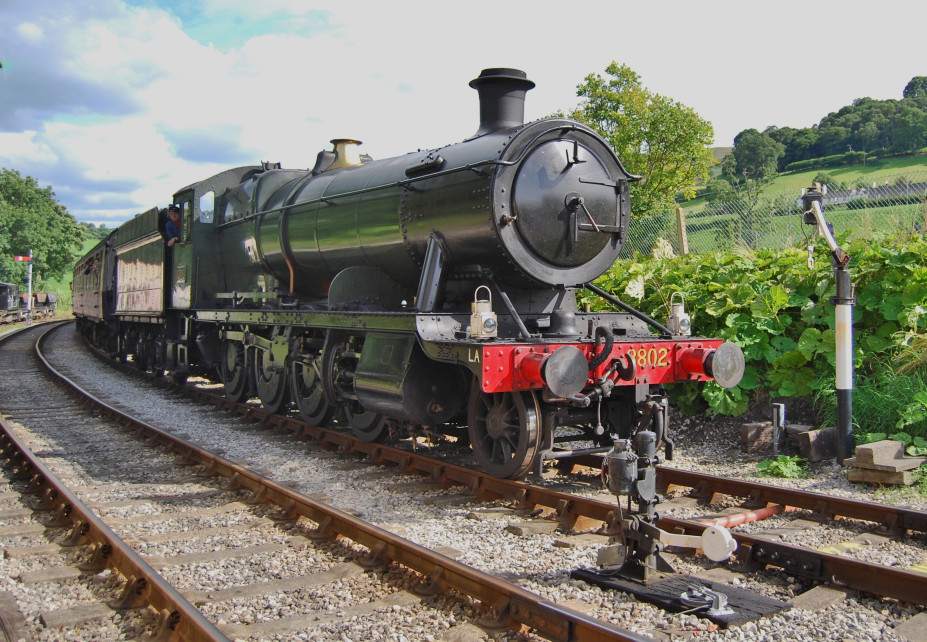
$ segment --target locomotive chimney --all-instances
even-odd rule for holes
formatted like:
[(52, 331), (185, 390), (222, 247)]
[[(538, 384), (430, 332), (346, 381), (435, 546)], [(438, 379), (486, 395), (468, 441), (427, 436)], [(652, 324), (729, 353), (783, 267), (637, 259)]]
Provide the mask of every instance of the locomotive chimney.
[(479, 92), (480, 108), (480, 126), (474, 138), (497, 130), (521, 126), (524, 122), (524, 104), (526, 92), (535, 87), (535, 83), (527, 79), (526, 73), (520, 70), (508, 68), (491, 68), (482, 70), (479, 77), (471, 81), (468, 85)]

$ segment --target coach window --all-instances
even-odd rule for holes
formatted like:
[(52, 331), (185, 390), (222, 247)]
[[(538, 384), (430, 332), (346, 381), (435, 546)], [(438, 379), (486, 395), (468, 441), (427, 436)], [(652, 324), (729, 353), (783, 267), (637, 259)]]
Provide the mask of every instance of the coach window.
[(199, 201), (199, 221), (202, 223), (212, 223), (214, 218), (215, 202), (215, 195), (214, 191), (210, 191), (200, 196)]

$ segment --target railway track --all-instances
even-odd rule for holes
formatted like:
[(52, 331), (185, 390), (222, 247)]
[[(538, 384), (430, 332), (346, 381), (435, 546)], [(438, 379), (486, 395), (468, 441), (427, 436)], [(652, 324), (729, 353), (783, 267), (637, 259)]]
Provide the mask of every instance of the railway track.
[[(615, 508), (613, 502), (561, 492), (553, 488), (494, 479), (415, 452), (357, 441), (345, 434), (311, 427), (278, 415), (267, 415), (253, 406), (232, 404), (208, 391), (189, 390), (188, 394), (229, 410), (244, 422), (278, 433), (288, 433), (312, 444), (312, 449), (337, 452), (339, 456), (386, 464), (398, 470), (426, 477), (428, 488), (455, 487), (455, 492), (475, 501), (490, 502), (502, 499), (526, 512), (534, 511), (538, 518), (523, 527), (531, 532), (531, 525), (559, 527), (569, 533), (599, 528)], [(923, 582), (921, 576), (861, 563), (836, 554), (820, 554), (784, 544), (758, 535), (736, 535), (741, 542), (741, 565), (746, 568), (776, 564), (791, 575), (803, 576), (814, 582), (827, 581), (880, 595), (893, 595), (898, 599), (923, 603)], [(787, 490), (780, 497), (777, 490), (766, 485), (732, 480), (722, 480), (664, 468), (659, 472), (662, 485), (692, 488), (695, 495), (706, 498), (721, 493), (746, 499), (750, 507), (778, 501), (802, 508), (822, 519), (842, 515), (871, 521), (871, 531), (884, 524), (885, 537), (897, 537), (906, 529), (918, 529), (924, 514), (885, 507), (875, 509), (869, 503), (861, 506), (833, 498)], [(702, 527), (692, 520), (685, 521), (665, 519), (663, 527), (695, 532)], [(347, 470), (371, 470), (370, 463), (345, 463)], [(563, 485), (558, 479), (550, 485)]]
[[(187, 535), (157, 533), (141, 528), (141, 524), (172, 523), (192, 517), (183, 509), (187, 501), (206, 496), (215, 505), (193, 512), (209, 512), (222, 527), (183, 526), (202, 538), (228, 529), (225, 525), (242, 521), (234, 515), (242, 510), (237, 495), (246, 490), (250, 501), (277, 506), (279, 521), (290, 525), (285, 542), (251, 546), (237, 543), (218, 550), (184, 554), (180, 557), (149, 555), (148, 562), (131, 553), (126, 545), (109, 536), (105, 522), (80, 505), (76, 496), (55, 481), (39, 459), (27, 454), (25, 443), (12, 435), (4, 448), (15, 475), (28, 478), (34, 490), (40, 490), (43, 508), (53, 510), (55, 525), (67, 517), (72, 523), (68, 544), (88, 543), (92, 550), (83, 572), (99, 574), (112, 564), (125, 579), (121, 605), (136, 609), (143, 606), (161, 615), (155, 636), (175, 635), (183, 639), (222, 639), (223, 634), (239, 637), (279, 635), (304, 627), (319, 627), (320, 614), (310, 612), (268, 622), (231, 622), (232, 616), (218, 614), (217, 624), (211, 624), (190, 602), (213, 604), (311, 586), (321, 578), (332, 584), (362, 575), (369, 584), (368, 593), (386, 592), (380, 599), (365, 598), (361, 604), (338, 604), (354, 618), (375, 615), (378, 609), (392, 615), (397, 609), (404, 614), (423, 599), (406, 591), (389, 591), (391, 570), (365, 574), (362, 567), (390, 569), (396, 561), (404, 569), (400, 584), (420, 583), (419, 594), (443, 596), (457, 591), (491, 607), (495, 625), (516, 629), (526, 626), (551, 639), (642, 639), (636, 635), (556, 604), (403, 538), (277, 483), (260, 474), (130, 417), (106, 404), (95, 403), (95, 411), (112, 421), (145, 433), (146, 446), (168, 446), (183, 464), (169, 479), (150, 479), (150, 475), (165, 475), (160, 466), (146, 466), (145, 475), (131, 477), (134, 460), (128, 471), (107, 471), (107, 479), (119, 478), (106, 492), (138, 494), (140, 485), (172, 488), (168, 495), (154, 494), (128, 500), (143, 506), (158, 503), (158, 515), (139, 515), (115, 502), (103, 502), (105, 510), (114, 511), (108, 517), (129, 531), (131, 539), (147, 550), (162, 542), (187, 539)], [(311, 551), (295, 556), (314, 568), (331, 566), (326, 572), (305, 574), (266, 568), (256, 573), (261, 578), (285, 573), (286, 580), (219, 587), (206, 581), (203, 588), (176, 590), (159, 576), (154, 567), (174, 568), (245, 555), (251, 567), (259, 563), (249, 557), (295, 551)], [(329, 548), (338, 537), (350, 539), (354, 544), (334, 547), (336, 558), (353, 557), (361, 565), (354, 571), (342, 569), (343, 562), (327, 560), (311, 546), (293, 541), (299, 534), (327, 542)], [(189, 475), (190, 465), (202, 466), (208, 473), (227, 477), (228, 488), (181, 487), (177, 476)], [(264, 531), (250, 522), (238, 529), (263, 541), (281, 540), (279, 527), (267, 520)], [(171, 515), (162, 508), (165, 503), (180, 507), (180, 515)], [(52, 406), (34, 398), (31, 408)], [(315, 527), (308, 531), (301, 518), (308, 518)], [(56, 410), (73, 414), (74, 410), (63, 404)], [(34, 381), (24, 383), (24, 388), (42, 388)], [(113, 429), (100, 425), (93, 433), (109, 432)], [(163, 455), (145, 454), (144, 459), (165, 459)], [(90, 446), (98, 456), (103, 444)], [(6, 414), (12, 414), (8, 399), (5, 395)], [(134, 479), (125, 487), (122, 476)], [(114, 441), (111, 433), (103, 441)]]
[[(363, 457), (368, 462), (391, 464), (429, 478), (433, 483), (445, 486), (465, 486), (482, 502), (502, 499), (514, 501), (525, 510), (544, 509), (539, 516), (556, 521), (566, 531), (581, 531), (605, 527), (613, 517), (615, 506), (613, 502), (566, 493), (553, 488), (496, 478), (407, 450), (363, 442), (348, 434), (306, 425), (297, 419), (271, 414), (250, 406), (231, 403), (213, 391), (187, 389), (193, 397), (249, 419), (265, 427), (289, 432), (301, 439), (310, 439), (322, 448)], [(927, 512), (785, 488), (763, 483), (702, 474), (661, 466), (658, 470), (658, 486), (665, 492), (674, 488), (690, 488), (692, 496), (708, 499), (717, 494), (745, 499), (744, 513), (759, 507), (780, 506), (784, 509), (804, 509), (802, 515), (818, 521), (842, 518), (869, 523), (860, 539), (899, 538), (910, 532), (927, 535)], [(918, 564), (915, 571), (865, 562), (839, 553), (806, 549), (775, 538), (732, 532), (739, 545), (738, 563), (745, 568), (772, 566), (808, 579), (923, 605), (927, 604), (927, 569)], [(658, 523), (662, 529), (699, 535), (710, 525), (707, 520), (687, 520), (666, 517)], [(563, 461), (568, 466), (601, 467), (601, 456), (584, 456), (573, 462)]]

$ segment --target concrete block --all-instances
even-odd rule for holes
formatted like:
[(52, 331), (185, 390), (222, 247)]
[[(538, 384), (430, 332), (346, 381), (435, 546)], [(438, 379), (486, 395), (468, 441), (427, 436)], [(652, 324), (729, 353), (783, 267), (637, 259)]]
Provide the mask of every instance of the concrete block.
[(805, 610), (819, 611), (835, 604), (841, 603), (846, 600), (848, 594), (846, 590), (832, 587), (824, 585), (820, 585), (795, 597), (791, 600), (794, 607)]
[(927, 612), (922, 612), (905, 621), (895, 628), (894, 632), (903, 639), (909, 642), (927, 642)]
[(806, 433), (815, 429), (814, 425), (800, 424), (787, 424), (784, 428), (785, 431), (787, 444), (792, 448), (797, 449), (799, 435)]
[(814, 429), (814, 426), (805, 424), (786, 424), (785, 429), (787, 437), (791, 438), (798, 435), (798, 434), (810, 431)]
[(555, 521), (535, 521), (519, 523), (511, 523), (505, 527), (507, 532), (518, 536), (527, 536), (539, 534), (550, 534), (557, 530), (559, 523)]
[(466, 623), (456, 625), (442, 633), (442, 639), (448, 642), (480, 642), (489, 638), (487, 632), (470, 623)]
[(34, 571), (24, 572), (18, 577), (23, 584), (35, 584), (51, 582), (59, 582), (77, 579), (80, 575), (80, 571), (72, 567), (61, 567)]
[(913, 470), (921, 466), (926, 459), (922, 457), (905, 457), (895, 460), (889, 464), (870, 464), (860, 463), (856, 457), (844, 460), (844, 465), (847, 466), (885, 472), (896, 473), (904, 471)]
[(594, 533), (582, 533), (574, 535), (565, 535), (558, 538), (553, 542), (553, 546), (560, 548), (571, 548), (585, 546), (606, 546), (608, 543), (608, 536)]
[(65, 627), (76, 627), (92, 620), (107, 618), (112, 616), (115, 611), (104, 604), (90, 604), (67, 608), (51, 611), (47, 611), (40, 614), (40, 619), (46, 628)]
[(32, 640), (31, 634), (27, 630), (26, 623), (13, 594), (5, 591), (0, 591), (0, 629), (5, 635), (5, 639), (12, 640)]
[(860, 467), (867, 467), (866, 464), (887, 464), (904, 456), (904, 447), (902, 442), (893, 440), (884, 440), (857, 446), (855, 453), (857, 462)]
[(913, 471), (911, 470), (896, 472), (854, 467), (848, 470), (848, 481), (856, 483), (871, 483), (901, 485), (913, 485), (915, 480)]
[(836, 427), (828, 427), (817, 430), (813, 430), (797, 434), (796, 444), (799, 451), (799, 456), (805, 459), (809, 462), (815, 462), (836, 457)]

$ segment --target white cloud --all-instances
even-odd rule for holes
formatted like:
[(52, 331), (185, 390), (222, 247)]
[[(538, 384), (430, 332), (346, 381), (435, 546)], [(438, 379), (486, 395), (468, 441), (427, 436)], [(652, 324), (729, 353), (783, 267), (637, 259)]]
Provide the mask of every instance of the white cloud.
[(16, 27), (15, 31), (24, 41), (34, 44), (41, 43), (45, 37), (44, 31), (38, 26), (33, 23), (25, 22), (27, 23), (22, 23)]

